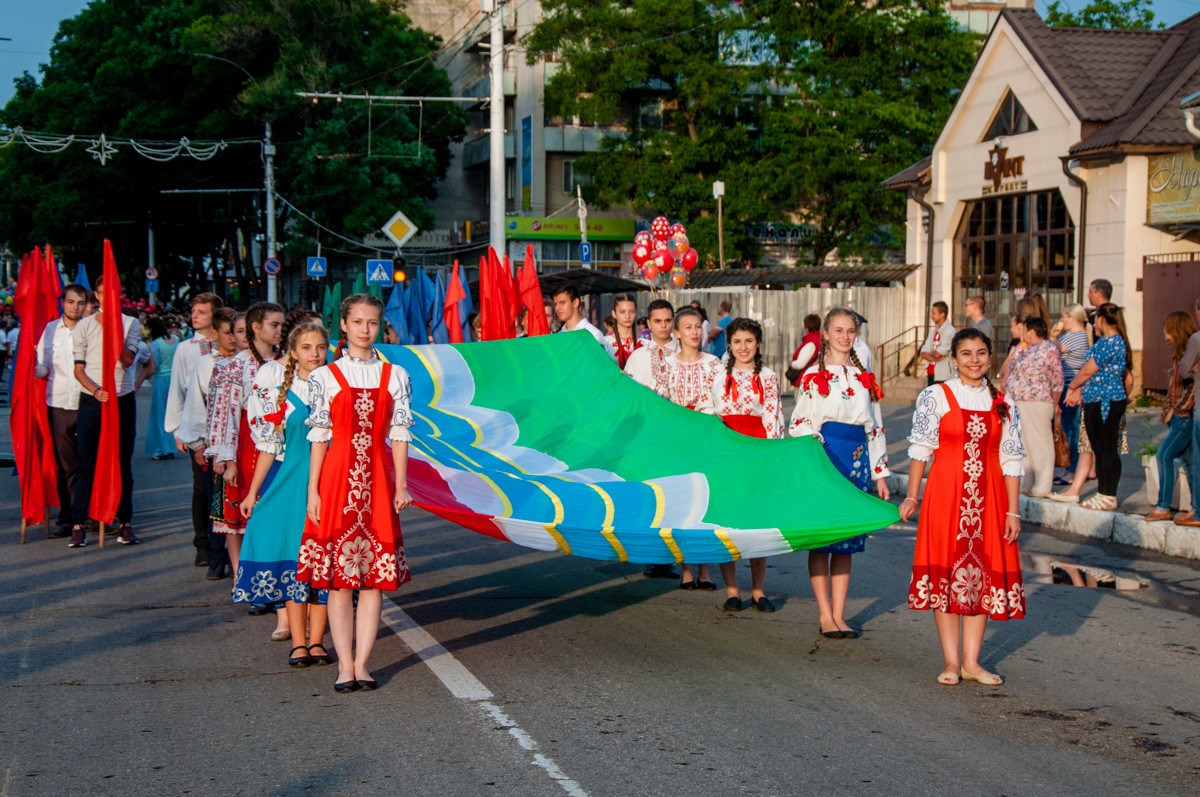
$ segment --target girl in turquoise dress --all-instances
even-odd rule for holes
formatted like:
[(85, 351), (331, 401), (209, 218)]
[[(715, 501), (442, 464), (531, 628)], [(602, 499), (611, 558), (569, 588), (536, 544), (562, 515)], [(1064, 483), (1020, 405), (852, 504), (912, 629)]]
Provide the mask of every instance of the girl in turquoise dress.
[[(322, 642), (327, 622), (326, 591), (311, 591), (306, 583), (296, 581), (297, 559), (305, 522), (310, 455), (307, 433), (309, 372), (325, 363), (328, 341), (326, 331), (316, 320), (297, 325), (289, 334), (284, 358), (264, 364), (256, 374), (248, 404), (251, 433), (260, 452), (271, 455), (259, 457), (247, 497), (241, 502), (241, 511), (248, 520), (233, 595), (234, 602), (272, 603), (286, 601), (286, 613), (293, 643), (287, 662), (294, 667), (331, 663), (329, 654)], [(268, 490), (262, 493), (263, 485), (271, 471), (275, 471)]]
[(173, 458), (176, 448), (174, 436), (164, 430), (165, 412), (171, 379), (173, 358), (180, 340), (169, 332), (165, 322), (157, 316), (149, 316), (147, 323), (151, 338), (149, 345), (153, 367), (149, 367), (143, 372), (142, 381), (149, 376), (153, 389), (149, 421), (145, 442), (145, 454), (156, 460)]

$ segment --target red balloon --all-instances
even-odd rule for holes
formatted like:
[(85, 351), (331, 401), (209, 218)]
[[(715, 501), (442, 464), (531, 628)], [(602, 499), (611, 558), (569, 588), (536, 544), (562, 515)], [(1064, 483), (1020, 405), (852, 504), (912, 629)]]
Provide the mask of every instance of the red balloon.
[(685, 226), (681, 223), (677, 223), (672, 224), (669, 228), (669, 234), (673, 236), (679, 233), (686, 235), (686, 230)]
[(654, 241), (653, 234), (647, 230), (642, 230), (635, 235), (634, 242), (635, 245), (643, 245), (647, 247), (651, 247)]
[(658, 277), (659, 273), (658, 267), (652, 262), (647, 262), (642, 269), (643, 274), (647, 280), (652, 281)]
[(675, 258), (667, 248), (663, 247), (658, 249), (654, 254), (654, 262), (661, 271), (669, 271), (675, 263)]
[(697, 250), (690, 248), (682, 254), (681, 265), (685, 271), (690, 272), (698, 263), (699, 256)]
[(632, 254), (632, 260), (639, 266), (644, 265), (647, 261), (651, 259), (653, 252), (649, 246), (639, 244), (634, 247)]
[(651, 231), (655, 239), (659, 241), (666, 240), (670, 235), (670, 222), (666, 217), (660, 216), (654, 219), (651, 224)]

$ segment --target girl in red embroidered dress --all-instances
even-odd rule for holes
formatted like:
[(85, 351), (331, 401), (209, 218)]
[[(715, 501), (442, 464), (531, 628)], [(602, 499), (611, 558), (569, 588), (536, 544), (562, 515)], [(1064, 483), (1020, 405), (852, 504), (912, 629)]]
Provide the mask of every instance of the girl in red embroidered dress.
[(631, 294), (622, 293), (615, 296), (610, 309), (614, 323), (613, 333), (605, 336), (607, 342), (612, 348), (614, 357), (619, 367), (623, 370), (631, 354), (646, 343), (637, 336), (635, 328), (637, 307), (635, 298)]
[[(714, 374), (711, 389), (710, 407), (732, 429), (750, 437), (780, 439), (785, 436), (780, 401), (780, 385), (778, 376), (770, 369), (763, 366), (761, 350), (762, 330), (758, 322), (745, 318), (731, 320), (725, 331), (729, 355), (725, 367)], [(765, 595), (766, 557), (758, 557), (749, 559), (752, 579), (752, 605), (761, 612), (775, 612), (775, 607)], [(727, 597), (723, 608), (727, 611), (740, 611), (743, 607), (737, 582), (736, 563), (730, 562), (719, 565), (726, 587)]]
[(951, 356), (960, 376), (924, 390), (917, 400), (910, 440), (910, 469), (907, 496), (900, 506), (900, 516), (907, 521), (917, 510), (920, 484), (930, 457), (934, 457), (921, 507), (908, 600), (911, 610), (933, 610), (945, 664), (937, 682), (951, 686), (965, 679), (993, 686), (1003, 683), (1001, 677), (984, 669), (979, 660), (987, 619), (1023, 619), (1026, 611), (1017, 540), (1020, 531), (1019, 492), (1024, 454), (1021, 444), (1018, 412), (987, 380), (992, 358), (991, 340), (974, 328), (959, 331), (952, 340)]
[[(372, 347), (381, 322), (383, 306), (378, 299), (366, 294), (353, 294), (341, 304), (341, 324), (348, 350), (337, 362), (314, 370), (309, 379), (311, 461), (308, 488), (308, 517), (298, 556), (297, 580), (307, 582), (313, 588), (327, 588), (329, 625), (338, 657), (339, 675), (334, 688), (339, 692), (376, 688), (367, 668), (381, 616), (382, 590), (394, 590), (410, 579), (403, 548), (398, 512), (413, 503), (407, 488), (408, 444), (411, 440), (410, 382), (406, 371), (378, 358)], [(353, 595), (359, 591), (356, 617)]]

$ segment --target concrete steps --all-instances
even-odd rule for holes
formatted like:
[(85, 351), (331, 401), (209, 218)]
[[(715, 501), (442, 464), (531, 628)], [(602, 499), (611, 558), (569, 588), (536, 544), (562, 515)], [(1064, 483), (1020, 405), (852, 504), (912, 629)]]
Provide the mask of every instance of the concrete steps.
[(884, 387), (885, 397), (881, 403), (890, 405), (905, 406), (912, 406), (920, 392), (928, 385), (925, 377), (913, 377), (901, 376), (889, 382)]

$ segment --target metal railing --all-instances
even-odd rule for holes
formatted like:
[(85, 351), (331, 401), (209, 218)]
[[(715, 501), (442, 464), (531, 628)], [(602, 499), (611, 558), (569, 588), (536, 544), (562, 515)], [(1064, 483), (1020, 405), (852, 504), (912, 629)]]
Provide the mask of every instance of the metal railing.
[(908, 367), (918, 355), (922, 342), (920, 326), (913, 326), (908, 328), (876, 347), (875, 366), (881, 385), (885, 386), (902, 376), (911, 375), (905, 373)]

